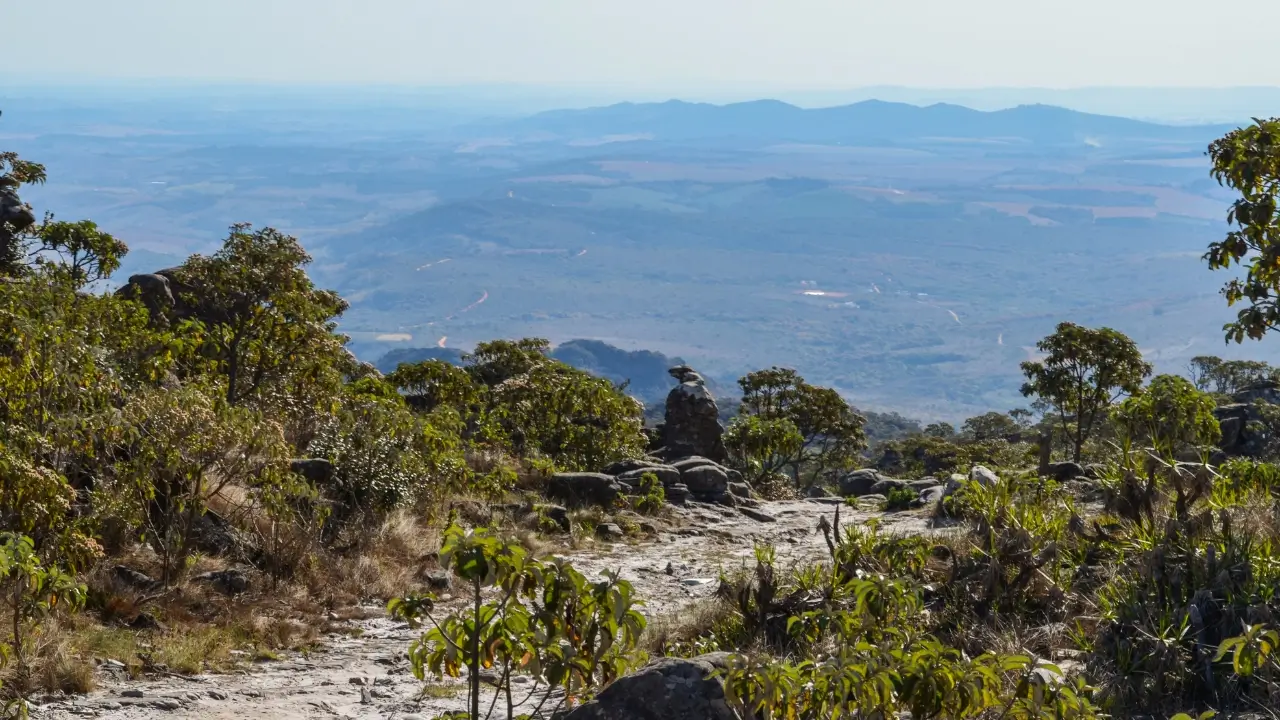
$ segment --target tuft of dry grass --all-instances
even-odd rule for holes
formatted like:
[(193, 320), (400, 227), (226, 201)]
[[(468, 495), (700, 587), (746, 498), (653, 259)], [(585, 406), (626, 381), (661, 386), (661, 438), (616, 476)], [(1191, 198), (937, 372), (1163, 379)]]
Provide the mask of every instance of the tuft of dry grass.
[(715, 626), (731, 619), (735, 613), (734, 608), (728, 603), (717, 597), (700, 600), (680, 609), (680, 611), (650, 619), (641, 638), (640, 647), (651, 654), (657, 655), (673, 645), (686, 642), (709, 635)]

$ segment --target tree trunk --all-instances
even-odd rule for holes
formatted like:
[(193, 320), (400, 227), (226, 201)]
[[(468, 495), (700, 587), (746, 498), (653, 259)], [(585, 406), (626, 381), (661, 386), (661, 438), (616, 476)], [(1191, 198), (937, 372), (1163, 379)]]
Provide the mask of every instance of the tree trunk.
[(469, 665), (470, 705), (470, 714), (471, 720), (480, 720), (480, 640), (481, 596), (480, 581), (477, 577), (473, 582), (474, 603), (473, 608), (474, 623), (472, 636), (469, 643), (470, 660)]
[(1039, 453), (1038, 474), (1045, 477), (1048, 473), (1048, 467), (1051, 462), (1052, 454), (1052, 429), (1042, 430), (1039, 437)]

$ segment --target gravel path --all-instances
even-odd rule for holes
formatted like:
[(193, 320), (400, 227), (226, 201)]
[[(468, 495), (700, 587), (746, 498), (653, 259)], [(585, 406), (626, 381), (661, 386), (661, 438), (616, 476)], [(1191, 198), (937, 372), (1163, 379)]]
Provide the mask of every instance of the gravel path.
[[(412, 676), (404, 653), (416, 632), (379, 614), (376, 619), (352, 622), (361, 632), (326, 637), (323, 648), (306, 656), (292, 655), (234, 674), (185, 678), (169, 676), (132, 681), (106, 664), (99, 673), (99, 689), (87, 696), (51, 699), (33, 707), (33, 718), (54, 720), (94, 716), (110, 720), (149, 720), (163, 718), (190, 718), (200, 720), (296, 719), (331, 717), (369, 719), (425, 720), (446, 711), (464, 709), (465, 688), (461, 681), (434, 682), (425, 687)], [(760, 542), (774, 545), (780, 566), (821, 558), (827, 553), (822, 536), (814, 531), (821, 515), (832, 516), (836, 507), (812, 501), (762, 503), (760, 508), (772, 521), (750, 518), (731, 508), (684, 509), (686, 528), (660, 534), (658, 539), (642, 543), (603, 544), (568, 555), (588, 578), (604, 569), (618, 570), (635, 585), (637, 596), (645, 601), (644, 613), (652, 619), (672, 615), (715, 592), (719, 572), (753, 564), (753, 547)], [(909, 533), (927, 532), (925, 519), (914, 513), (884, 515), (885, 530)], [(880, 513), (861, 512), (842, 507), (841, 522), (860, 522)]]

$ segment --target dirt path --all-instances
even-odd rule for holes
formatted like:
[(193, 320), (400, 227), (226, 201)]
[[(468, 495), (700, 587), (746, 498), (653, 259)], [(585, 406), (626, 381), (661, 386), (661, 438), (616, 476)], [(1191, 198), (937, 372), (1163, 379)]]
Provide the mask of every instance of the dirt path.
[[(111, 720), (148, 720), (162, 718), (190, 718), (200, 720), (298, 719), (329, 717), (410, 720), (431, 718), (445, 711), (463, 709), (465, 694), (460, 680), (431, 684), (426, 690), (411, 674), (404, 652), (416, 633), (403, 624), (380, 617), (355, 623), (359, 634), (328, 636), (322, 649), (307, 656), (289, 656), (237, 674), (203, 676), (196, 678), (163, 677), (132, 681), (104, 664), (97, 691), (87, 696), (54, 700), (33, 708), (34, 719), (96, 717)], [(687, 510), (690, 528), (661, 534), (656, 540), (638, 544), (604, 544), (568, 555), (588, 578), (605, 569), (618, 570), (633, 583), (650, 619), (672, 615), (715, 592), (718, 573), (753, 563), (753, 547), (760, 542), (775, 546), (780, 566), (824, 557), (826, 550), (822, 536), (814, 531), (820, 515), (833, 516), (835, 506), (808, 501), (763, 503), (760, 509), (776, 521), (762, 522), (729, 508)], [(905, 513), (884, 516), (886, 530), (912, 533), (926, 532), (924, 520), (919, 515)], [(880, 513), (859, 512), (841, 508), (842, 522), (860, 522)]]

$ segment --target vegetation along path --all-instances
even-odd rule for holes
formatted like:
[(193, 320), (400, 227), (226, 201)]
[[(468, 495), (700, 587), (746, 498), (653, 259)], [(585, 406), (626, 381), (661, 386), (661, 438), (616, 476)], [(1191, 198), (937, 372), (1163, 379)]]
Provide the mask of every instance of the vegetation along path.
[[(381, 608), (370, 607), (370, 618), (351, 621), (353, 633), (330, 635), (320, 650), (258, 665), (241, 674), (192, 677), (164, 676), (132, 681), (108, 664), (101, 668), (100, 688), (87, 696), (63, 699), (32, 708), (34, 718), (98, 717), (112, 720), (179, 717), (205, 720), (258, 717), (289, 719), (319, 717), (427, 719), (465, 706), (465, 680), (448, 680), (425, 687), (411, 673), (405, 651), (418, 632), (387, 618)], [(790, 563), (821, 558), (827, 553), (822, 534), (815, 530), (822, 516), (834, 521), (836, 505), (808, 500), (762, 503), (759, 509), (774, 521), (751, 518), (732, 508), (679, 510), (681, 527), (659, 534), (655, 540), (638, 543), (600, 544), (568, 552), (576, 567), (589, 577), (607, 569), (620, 570), (622, 577), (632, 582), (652, 622), (678, 621), (683, 612), (716, 593), (718, 574), (750, 565), (757, 544), (773, 545), (783, 568)], [(927, 519), (916, 513), (884, 514), (884, 529), (895, 532), (915, 533), (927, 531)], [(881, 513), (841, 507), (841, 522), (862, 522)]]

